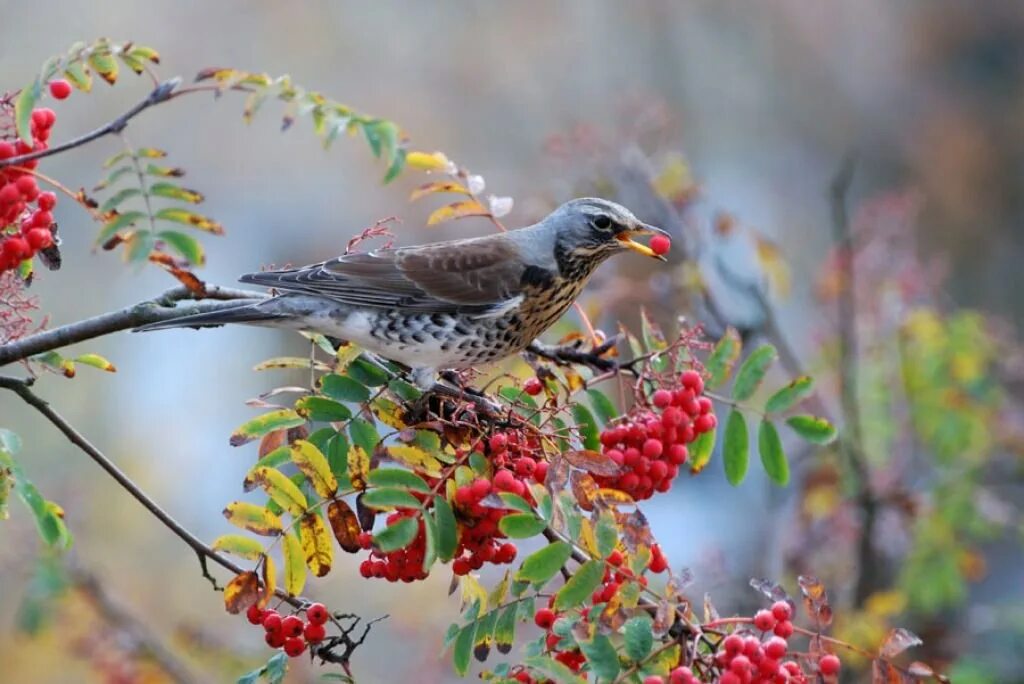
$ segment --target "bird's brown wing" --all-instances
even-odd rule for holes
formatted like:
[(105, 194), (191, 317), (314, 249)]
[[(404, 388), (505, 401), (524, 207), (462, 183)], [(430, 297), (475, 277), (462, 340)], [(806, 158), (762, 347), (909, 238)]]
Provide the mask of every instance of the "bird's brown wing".
[(463, 312), (483, 313), (500, 310), (520, 294), (522, 276), (525, 266), (515, 245), (510, 241), (495, 237), (346, 255), (324, 262), (296, 269), (246, 274), (240, 282), (258, 284), (284, 291), (316, 295), (351, 305), (446, 313)]

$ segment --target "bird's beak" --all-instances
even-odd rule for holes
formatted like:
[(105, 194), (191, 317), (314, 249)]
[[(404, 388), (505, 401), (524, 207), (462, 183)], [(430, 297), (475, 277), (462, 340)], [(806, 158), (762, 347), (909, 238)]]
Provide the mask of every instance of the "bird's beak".
[(620, 241), (624, 247), (643, 255), (663, 261), (668, 261), (665, 257), (657, 254), (648, 246), (633, 240), (631, 236), (638, 235), (644, 235), (659, 234), (668, 236), (667, 232), (659, 228), (643, 223), (638, 223), (632, 227), (616, 235), (616, 239)]

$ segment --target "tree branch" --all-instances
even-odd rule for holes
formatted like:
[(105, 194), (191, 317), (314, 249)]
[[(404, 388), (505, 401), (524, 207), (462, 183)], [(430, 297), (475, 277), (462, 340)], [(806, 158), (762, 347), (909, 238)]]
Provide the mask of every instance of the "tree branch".
[(38, 159), (61, 153), (68, 150), (79, 147), (106, 135), (118, 133), (124, 130), (130, 120), (150, 107), (164, 102), (174, 97), (173, 92), (181, 82), (180, 77), (176, 77), (161, 83), (144, 99), (127, 111), (108, 123), (88, 133), (56, 146), (0, 160), (0, 169), (11, 166), (17, 166)]
[(195, 295), (183, 286), (169, 290), (156, 298), (127, 307), (36, 334), (0, 346), (0, 367), (48, 351), (86, 340), (150, 323), (163, 321), (194, 313), (203, 313), (233, 307), (245, 300), (257, 301), (263, 297), (261, 293), (207, 285), (205, 300), (195, 300), (189, 305), (175, 306), (180, 302), (193, 299)]

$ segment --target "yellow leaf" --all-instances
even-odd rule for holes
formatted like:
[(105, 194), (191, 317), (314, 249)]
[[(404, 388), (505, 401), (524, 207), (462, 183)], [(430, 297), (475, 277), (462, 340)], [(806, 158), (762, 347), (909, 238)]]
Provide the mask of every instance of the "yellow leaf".
[(350, 553), (358, 552), (361, 548), (359, 541), (360, 529), (357, 516), (346, 501), (340, 499), (331, 501), (328, 507), (328, 519), (333, 532), (336, 539), (343, 550)]
[(907, 602), (907, 597), (904, 592), (897, 590), (890, 590), (888, 591), (878, 591), (873, 593), (865, 600), (864, 607), (865, 612), (874, 615), (882, 617), (890, 617), (901, 613), (905, 610)]
[(406, 165), (412, 168), (425, 171), (445, 171), (449, 166), (450, 162), (444, 153), (437, 151), (432, 153), (428, 153), (419, 151), (411, 151), (406, 154)]
[(360, 491), (365, 490), (367, 484), (366, 479), (369, 470), (370, 460), (369, 456), (362, 447), (353, 444), (348, 451), (348, 474), (354, 488)]
[(599, 501), (607, 505), (621, 504), (630, 505), (635, 503), (632, 497), (622, 491), (610, 488), (600, 488), (595, 495), (595, 501)]
[(417, 446), (411, 445), (396, 445), (387, 448), (387, 452), (390, 458), (431, 477), (440, 477), (443, 466), (438, 459), (427, 451)]
[(283, 538), (282, 550), (284, 565), (284, 589), (291, 597), (300, 594), (304, 586), (306, 578), (306, 565), (302, 546), (298, 538), (292, 533), (286, 533)]
[(211, 546), (212, 550), (226, 552), (241, 557), (252, 560), (256, 560), (263, 556), (265, 552), (262, 544), (257, 540), (242, 535), (232, 534), (229, 534), (218, 537)]
[(403, 419), (403, 412), (400, 406), (389, 400), (381, 397), (375, 400), (370, 406), (371, 410), (378, 419), (383, 423), (393, 428), (401, 430), (408, 426)]
[(489, 215), (489, 211), (481, 204), (473, 200), (467, 200), (453, 203), (439, 208), (430, 214), (427, 223), (428, 226), (433, 226), (448, 221), (470, 216), (485, 216)]
[(428, 195), (436, 193), (454, 193), (468, 195), (470, 194), (467, 188), (455, 181), (437, 181), (424, 184), (415, 189), (410, 196), (410, 201), (414, 201)]
[(75, 357), (74, 361), (78, 363), (83, 363), (107, 372), (116, 372), (115, 366), (107, 359), (99, 355), (91, 353), (87, 353)]
[(307, 369), (312, 367), (320, 371), (327, 371), (331, 369), (321, 362), (313, 362), (309, 357), (275, 357), (262, 361), (254, 366), (252, 370), (261, 371), (271, 369)]
[(274, 501), (293, 516), (297, 518), (302, 516), (308, 507), (306, 498), (295, 484), (286, 476), (276, 469), (261, 466), (253, 469), (245, 479), (244, 485), (245, 491), (250, 491), (257, 486), (261, 487)]
[(338, 488), (337, 480), (331, 471), (327, 459), (315, 445), (305, 440), (296, 440), (291, 446), (291, 460), (308, 479), (314, 490), (323, 498), (330, 498), (334, 495)]
[(330, 571), (333, 559), (333, 550), (327, 528), (319, 514), (312, 511), (301, 518), (299, 533), (306, 564), (316, 577), (322, 577)]
[(695, 184), (690, 168), (682, 154), (674, 153), (668, 157), (661, 171), (653, 181), (654, 190), (661, 196), (671, 201), (689, 197), (695, 190)]
[(263, 560), (262, 572), (263, 582), (263, 591), (258, 602), (260, 609), (265, 608), (275, 593), (276, 589), (276, 567), (273, 558), (268, 555), (264, 555)]
[(257, 602), (259, 598), (259, 581), (255, 572), (248, 571), (240, 574), (233, 578), (224, 588), (224, 596), (225, 608), (229, 613), (238, 614)]
[(339, 345), (336, 351), (336, 364), (334, 372), (339, 374), (343, 374), (345, 370), (351, 362), (361, 354), (362, 350), (357, 346), (351, 343), (346, 343)]
[(582, 518), (581, 521), (580, 535), (578, 541), (588, 553), (590, 555), (595, 558), (602, 558), (597, 545), (593, 526), (588, 518)]
[(231, 503), (224, 509), (223, 514), (228, 521), (239, 527), (261, 535), (270, 535), (279, 534), (282, 530), (282, 523), (279, 516), (268, 509), (251, 503), (237, 501)]
[(461, 595), (461, 606), (463, 610), (475, 601), (479, 600), (479, 608), (477, 613), (474, 618), (486, 612), (488, 604), (488, 592), (472, 574), (468, 574), (461, 577), (460, 581)]

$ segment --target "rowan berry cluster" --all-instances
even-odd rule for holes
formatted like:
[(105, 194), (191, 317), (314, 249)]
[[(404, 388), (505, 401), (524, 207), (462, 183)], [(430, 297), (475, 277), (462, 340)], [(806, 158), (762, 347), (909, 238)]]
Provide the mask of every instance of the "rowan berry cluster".
[(682, 373), (673, 387), (661, 387), (650, 398), (651, 407), (638, 407), (622, 419), (606, 427), (599, 435), (604, 454), (622, 467), (622, 471), (615, 476), (594, 476), (599, 486), (621, 490), (636, 500), (649, 499), (655, 491), (666, 492), (689, 456), (687, 446), (701, 434), (714, 429), (717, 423), (713, 411), (711, 399), (703, 395), (704, 385), (701, 374), (694, 370), (687, 370)]
[(282, 649), (290, 657), (298, 657), (310, 646), (318, 644), (326, 638), (326, 624), (331, 617), (322, 603), (314, 603), (305, 608), (306, 616), (305, 621), (297, 615), (282, 615), (274, 609), (264, 610), (254, 604), (247, 609), (246, 616), (250, 624), (263, 626), (265, 632), (265, 639), (268, 646), (275, 649)]
[(407, 517), (417, 517), (419, 528), (413, 541), (407, 547), (388, 552), (372, 549), (372, 536), (365, 532), (360, 534), (359, 539), (360, 545), (365, 549), (371, 549), (370, 557), (361, 563), (359, 569), (362, 576), (366, 578), (383, 578), (390, 582), (411, 582), (424, 579), (428, 576), (423, 567), (426, 550), (426, 540), (424, 523), (414, 510), (402, 509), (390, 514), (386, 519), (387, 525), (392, 525)]
[[(57, 201), (54, 192), (41, 192), (31, 171), (38, 167), (38, 160), (32, 160), (20, 165), (0, 169), (0, 272), (16, 268), (22, 261), (32, 258), (40, 250), (50, 247), (53, 243), (53, 210)], [(51, 130), (57, 115), (49, 108), (39, 108), (32, 111), (30, 121), (32, 145), (20, 139), (0, 139), (0, 161), (41, 150), (47, 149)]]

